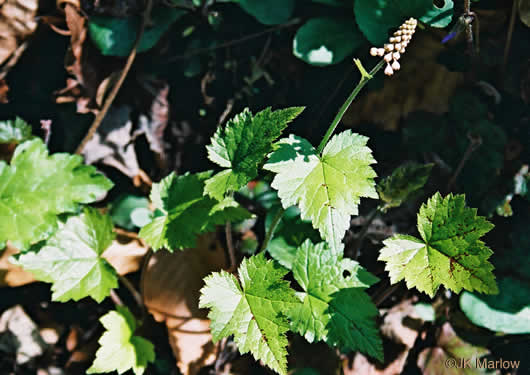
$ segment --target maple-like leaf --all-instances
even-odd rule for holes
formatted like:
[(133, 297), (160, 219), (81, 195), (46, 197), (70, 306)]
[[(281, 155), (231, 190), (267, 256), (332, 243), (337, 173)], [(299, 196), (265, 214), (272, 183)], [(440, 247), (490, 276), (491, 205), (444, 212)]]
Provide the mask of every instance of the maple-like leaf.
[(204, 188), (204, 181), (210, 177), (211, 171), (195, 174), (186, 174), (178, 176), (173, 172), (159, 183), (153, 185), (150, 198), (152, 202), (161, 214), (148, 224), (142, 228), (139, 234), (155, 251), (163, 247), (171, 251), (178, 249), (190, 248), (195, 247), (197, 234), (213, 231), (216, 225), (223, 224), (227, 221), (235, 221), (245, 219), (251, 216), (249, 212), (240, 206), (232, 198), (226, 198), (220, 202), (203, 194)]
[(107, 215), (101, 215), (96, 209), (86, 208), (81, 216), (70, 216), (39, 250), (26, 252), (19, 255), (12, 261), (31, 273), (39, 280), (52, 283), (52, 300), (63, 302), (71, 299), (75, 301), (88, 296), (99, 302), (109, 295), (110, 290), (117, 287), (117, 274), (115, 269), (101, 256), (110, 245), (114, 237), (111, 220)]
[(304, 291), (298, 294), (302, 301), (301, 305), (294, 306), (288, 313), (293, 331), (300, 333), (310, 342), (323, 340), (332, 346), (336, 346), (343, 350), (358, 350), (379, 360), (383, 360), (382, 342), (377, 329), (375, 319), (378, 314), (378, 310), (364, 290), (379, 280), (365, 270), (356, 262), (350, 259), (344, 259), (341, 251), (335, 251), (328, 248), (324, 242), (315, 245), (308, 239), (298, 248), (293, 265), (293, 275)]
[(239, 189), (258, 175), (258, 167), (264, 160), (267, 154), (273, 150), (273, 143), (281, 134), (288, 124), (303, 111), (304, 107), (292, 107), (286, 109), (274, 111), (268, 108), (254, 115), (247, 108), (228, 122), (226, 126), (217, 130), (211, 140), (211, 144), (207, 147), (209, 159), (225, 169), (206, 181), (205, 193), (221, 201), (226, 193)]
[(136, 320), (129, 310), (125, 307), (121, 306), (117, 306), (117, 311), (112, 311), (103, 316), (100, 321), (106, 330), (99, 340), (100, 347), (96, 353), (96, 357), (91, 367), (87, 370), (87, 374), (107, 373), (116, 371), (120, 374), (132, 369), (135, 375), (142, 375), (147, 367), (148, 363), (155, 362), (155, 353), (153, 344), (142, 337), (133, 335), (136, 329)]
[(375, 163), (371, 151), (366, 145), (368, 138), (351, 132), (348, 130), (333, 137), (326, 146), (320, 156), (307, 140), (293, 135), (288, 138), (281, 139), (277, 144), (279, 148), (271, 154), (263, 169), (277, 173), (271, 185), (277, 190), (284, 208), (294, 205), (299, 205), (302, 219), (311, 220), (314, 227), (319, 230), (323, 238), (329, 242), (333, 248), (342, 248), (342, 240), (346, 231), (350, 225), (350, 217), (357, 214), (361, 197), (378, 198), (374, 181), (376, 174), (370, 165)]
[(493, 272), (493, 265), (487, 260), (493, 253), (479, 238), (494, 228), (492, 224), (483, 217), (477, 215), (477, 210), (465, 206), (465, 196), (450, 194), (444, 198), (437, 192), (427, 203), (422, 205), (417, 217), (418, 223), (418, 229), (421, 239), (412, 236), (398, 234), (383, 242), (385, 246), (381, 251), (379, 259), (386, 262), (386, 269), (390, 274), (391, 282), (396, 283), (405, 278), (408, 288), (415, 287), (433, 297), (441, 284), (457, 293), (463, 289), (491, 294), (497, 294), (498, 290)]
[(231, 274), (224, 271), (214, 273), (205, 278), (205, 286), (201, 289), (200, 308), (210, 308), (208, 316), (212, 322), (210, 326), (214, 342), (234, 334), (234, 339), (239, 349), (242, 354), (251, 352), (253, 356), (278, 373), (283, 375), (287, 373), (287, 342), (286, 333), (289, 329), (289, 323), (285, 315), (286, 311), (294, 305), (299, 303), (294, 292), (289, 286), (289, 282), (282, 279), (288, 271), (274, 262), (266, 260), (263, 253), (249, 258), (245, 258), (238, 270), (239, 281)]
[(19, 145), (16, 149), (10, 166), (0, 160), (0, 243), (10, 240), (13, 245), (21, 250), (27, 249), (30, 245), (45, 239), (57, 228), (57, 215), (66, 212), (76, 212), (79, 203), (91, 203), (101, 196), (113, 186), (112, 182), (97, 172), (94, 167), (83, 165), (81, 156), (59, 153), (49, 156), (48, 151), (41, 139), (35, 138)]

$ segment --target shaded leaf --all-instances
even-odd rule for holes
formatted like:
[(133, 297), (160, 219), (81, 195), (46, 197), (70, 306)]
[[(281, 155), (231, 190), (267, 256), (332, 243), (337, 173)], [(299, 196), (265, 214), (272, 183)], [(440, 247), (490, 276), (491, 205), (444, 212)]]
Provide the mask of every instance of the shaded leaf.
[(267, 1), (257, 0), (234, 0), (248, 13), (257, 19), (261, 24), (270, 25), (280, 24), (288, 21), (292, 14), (295, 6), (295, 0), (271, 0)]
[(395, 169), (391, 175), (381, 180), (376, 187), (381, 200), (385, 202), (383, 209), (385, 210), (389, 208), (398, 207), (405, 201), (424, 186), (428, 179), (432, 168), (434, 164), (429, 164), (407, 163)]
[[(128, 56), (134, 44), (141, 20), (139, 16), (132, 16), (127, 18), (123, 18), (103, 16), (92, 16), (89, 21), (88, 30), (91, 38), (103, 55), (114, 56)], [(184, 10), (169, 7), (159, 6), (153, 9), (150, 16), (152, 26), (146, 28), (138, 47), (137, 52), (145, 52), (153, 47), (167, 30), (175, 21), (186, 13)]]
[(155, 250), (165, 247), (170, 251), (196, 247), (196, 235), (214, 230), (216, 225), (223, 224), (227, 221), (237, 221), (251, 217), (250, 213), (241, 207), (232, 198), (227, 198), (221, 202), (203, 195), (205, 181), (211, 176), (211, 171), (195, 174), (186, 174), (178, 176), (173, 172), (157, 184), (153, 184), (151, 195), (151, 201), (159, 211), (160, 215), (154, 218), (154, 220), (142, 228), (139, 235)]
[(320, 18), (312, 18), (299, 28), (293, 41), (293, 54), (297, 57), (312, 65), (319, 66), (324, 66), (338, 63), (342, 61), (351, 54), (363, 43), (364, 39), (352, 19), (348, 19), (324, 17)]
[(499, 281), (499, 295), (494, 297), (488, 296), (478, 295), (466, 292), (461, 295), (460, 300), (460, 306), (462, 310), (473, 323), (479, 326), (487, 328), (493, 331), (509, 334), (521, 334), (530, 333), (530, 292), (529, 283), (511, 277), (507, 277)]

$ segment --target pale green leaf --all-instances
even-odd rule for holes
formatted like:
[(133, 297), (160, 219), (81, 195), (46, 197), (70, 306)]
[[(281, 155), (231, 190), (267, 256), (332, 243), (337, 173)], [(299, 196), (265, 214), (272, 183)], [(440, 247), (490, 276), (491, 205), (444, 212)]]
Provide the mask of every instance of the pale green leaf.
[(32, 127), (23, 120), (17, 116), (15, 120), (0, 121), (0, 143), (20, 143), (24, 141), (28, 140), (32, 138)]
[(273, 150), (273, 143), (281, 134), (288, 124), (303, 111), (303, 107), (292, 107), (286, 109), (274, 111), (268, 108), (254, 115), (247, 109), (230, 120), (225, 127), (218, 129), (211, 140), (211, 144), (207, 147), (209, 159), (221, 166), (228, 169), (222, 171), (206, 181), (205, 193), (221, 201), (227, 192), (238, 190), (258, 175), (258, 167), (264, 160), (267, 154)]
[(133, 335), (136, 329), (136, 321), (134, 317), (126, 307), (117, 306), (117, 311), (112, 311), (103, 316), (100, 320), (106, 330), (99, 340), (100, 347), (96, 353), (96, 357), (91, 367), (87, 370), (87, 374), (107, 373), (117, 371), (120, 375), (129, 370), (133, 370), (135, 375), (142, 375), (149, 364), (155, 362), (155, 353), (153, 344), (142, 337)]
[(234, 339), (239, 349), (242, 354), (251, 352), (253, 356), (278, 373), (283, 375), (287, 373), (287, 342), (286, 333), (289, 329), (289, 323), (286, 317), (286, 310), (299, 303), (288, 282), (282, 279), (288, 271), (273, 261), (267, 261), (262, 253), (250, 258), (245, 258), (238, 270), (239, 281), (233, 275), (223, 271), (214, 273), (205, 278), (205, 286), (201, 289), (200, 308), (210, 308), (208, 316), (211, 321), (210, 327), (214, 342), (234, 334)]
[(433, 297), (441, 284), (458, 293), (463, 289), (485, 293), (494, 294), (498, 292), (492, 265), (487, 259), (492, 255), (492, 251), (479, 239), (494, 226), (484, 218), (476, 214), (477, 210), (465, 206), (465, 195), (448, 195), (445, 199), (437, 192), (427, 203), (422, 205), (418, 214), (418, 230), (422, 239), (411, 236), (398, 234), (383, 242), (385, 246), (381, 251), (379, 260), (386, 262), (386, 269), (390, 274), (391, 282), (396, 283), (405, 278), (408, 288), (415, 287)]
[(530, 287), (529, 282), (509, 277), (499, 280), (499, 286), (500, 292), (498, 296), (478, 295), (466, 292), (463, 293), (460, 298), (460, 307), (467, 317), (476, 325), (487, 328), (493, 331), (509, 334), (530, 334)]
[(57, 215), (66, 212), (76, 212), (79, 203), (91, 203), (101, 196), (113, 186), (112, 182), (97, 172), (94, 167), (83, 165), (81, 156), (59, 153), (49, 156), (48, 151), (41, 139), (35, 138), (19, 145), (16, 149), (10, 166), (0, 161), (0, 243), (10, 240), (13, 245), (21, 250), (26, 249), (32, 244), (45, 239), (57, 228)]
[(101, 215), (96, 209), (86, 208), (83, 215), (69, 217), (65, 223), (60, 225), (58, 230), (49, 238), (44, 246), (37, 251), (30, 251), (20, 254), (14, 262), (33, 274), (39, 280), (52, 283), (52, 300), (63, 302), (71, 299), (75, 301), (88, 296), (99, 302), (109, 295), (110, 290), (117, 287), (117, 275), (115, 270), (102, 256), (107, 247), (111, 244), (114, 237), (112, 224), (109, 216)]
[(191, 248), (196, 246), (196, 235), (214, 230), (216, 225), (223, 224), (227, 221), (237, 221), (251, 217), (250, 213), (241, 207), (232, 198), (227, 198), (220, 202), (203, 194), (204, 186), (204, 181), (210, 177), (211, 171), (195, 174), (186, 174), (177, 176), (174, 172), (158, 183), (153, 185), (151, 193), (151, 199), (156, 208), (162, 213), (151, 222), (142, 228), (139, 234), (155, 251), (163, 247), (171, 251), (178, 249)]
[(371, 151), (366, 145), (368, 138), (351, 132), (348, 130), (331, 138), (321, 156), (306, 139), (292, 135), (277, 142), (278, 149), (272, 153), (264, 169), (272, 171), (276, 174), (271, 186), (277, 190), (284, 208), (294, 205), (299, 205), (302, 219), (312, 221), (313, 227), (319, 230), (323, 238), (329, 242), (333, 248), (342, 248), (342, 240), (346, 231), (350, 225), (350, 216), (358, 214), (358, 207), (361, 197), (378, 198), (373, 178), (377, 175), (370, 165), (375, 163)]
[(308, 240), (298, 249), (293, 265), (293, 275), (304, 291), (298, 294), (302, 301), (302, 305), (295, 305), (288, 313), (293, 331), (300, 333), (310, 342), (323, 340), (332, 346), (336, 346), (343, 350), (358, 350), (381, 361), (383, 357), (382, 342), (377, 329), (375, 319), (378, 314), (378, 310), (364, 290), (379, 280), (365, 270), (356, 262), (350, 259), (344, 259), (341, 251), (334, 251), (328, 248), (324, 242), (315, 245)]

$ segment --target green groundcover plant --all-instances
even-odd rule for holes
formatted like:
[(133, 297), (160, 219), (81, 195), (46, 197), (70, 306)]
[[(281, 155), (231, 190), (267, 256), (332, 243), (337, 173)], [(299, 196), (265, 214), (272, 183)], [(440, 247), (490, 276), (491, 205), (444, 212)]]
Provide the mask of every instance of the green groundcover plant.
[[(325, 19), (311, 19), (296, 33), (294, 54), (317, 65), (339, 61), (352, 52), (361, 36), (356, 28), (374, 45), (384, 45), (388, 30), (402, 25), (388, 44), (372, 49), (371, 54), (382, 58), (370, 72), (366, 71), (359, 60), (355, 62), (362, 76), (318, 145), (287, 131), (288, 127), (305, 108), (297, 107), (274, 110), (270, 108), (254, 113), (247, 109), (233, 117), (213, 134), (207, 153), (217, 170), (197, 173), (170, 174), (151, 187), (150, 202), (153, 210), (142, 220), (126, 224), (140, 227), (139, 236), (155, 251), (193, 251), (198, 234), (214, 231), (216, 226), (253, 219), (253, 215), (240, 204), (234, 195), (259, 176), (268, 175), (280, 202), (272, 210), (265, 237), (259, 249), (228, 271), (214, 272), (204, 279), (199, 306), (207, 310), (214, 343), (232, 335), (240, 353), (248, 353), (280, 375), (287, 374), (288, 332), (298, 334), (310, 342), (322, 342), (343, 352), (358, 351), (383, 362), (383, 346), (377, 323), (378, 309), (366, 290), (380, 280), (355, 260), (345, 256), (344, 239), (353, 217), (359, 214), (359, 205), (366, 199), (378, 200), (378, 214), (408, 202), (425, 184), (433, 165), (405, 164), (376, 184), (375, 159), (367, 137), (348, 130), (336, 132), (343, 115), (363, 87), (381, 68), (388, 75), (399, 69), (398, 61), (416, 30), (418, 23), (444, 28), (451, 19), (453, 1), (446, 0), (442, 8), (435, 7), (431, 1), (388, 1), (356, 0), (355, 5), (355, 23)], [(32, 138), (22, 120), (3, 125), (19, 144), (9, 164), (0, 161), (0, 245), (9, 242), (21, 251), (10, 260), (51, 285), (53, 300), (61, 302), (89, 297), (100, 303), (118, 284), (118, 272), (102, 257), (114, 238), (112, 221), (108, 215), (88, 206), (111, 188), (113, 183), (90, 166), (83, 165), (81, 156), (60, 153), (49, 155), (46, 145), (38, 138)], [(465, 290), (462, 300), (465, 312), (480, 308), (473, 292), (495, 295), (499, 291), (489, 258), (493, 253), (481, 238), (494, 227), (473, 208), (467, 207), (464, 195), (436, 193), (422, 205), (417, 214), (417, 235), (397, 234), (385, 240), (378, 259), (386, 264), (392, 285), (402, 281), (433, 298), (441, 287), (458, 293)], [(100, 339), (95, 361), (87, 373), (125, 372), (130, 370), (139, 375), (156, 359), (153, 344), (135, 333), (142, 322), (125, 307), (120, 306), (100, 319), (105, 331)], [(240, 6), (266, 24), (282, 22), (289, 18), (293, 1), (269, 9), (282, 9), (276, 13), (265, 12), (260, 1), (239, 1)], [(104, 20), (93, 20), (90, 31), (97, 44), (109, 25)], [(309, 231), (295, 241), (287, 235), (290, 226), (303, 225)], [(150, 48), (159, 31), (153, 30), (141, 45), (143, 49)], [(159, 14), (168, 23), (178, 18), (178, 14)], [(288, 218), (293, 206), (298, 214), (295, 221)], [(341, 1), (321, 1), (333, 6), (341, 6)], [(142, 212), (147, 211), (147, 202), (142, 202)], [(411, 18), (403, 24), (403, 14)]]

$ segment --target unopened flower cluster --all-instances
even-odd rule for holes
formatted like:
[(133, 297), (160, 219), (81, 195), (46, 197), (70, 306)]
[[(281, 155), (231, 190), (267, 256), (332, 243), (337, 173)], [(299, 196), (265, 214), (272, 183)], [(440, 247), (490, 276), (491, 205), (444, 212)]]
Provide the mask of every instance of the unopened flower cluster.
[(394, 71), (400, 70), (400, 65), (398, 61), (403, 53), (404, 53), (416, 30), (417, 24), (417, 20), (411, 17), (409, 20), (405, 21), (389, 40), (389, 43), (384, 45), (384, 48), (380, 48), (372, 47), (369, 53), (373, 56), (379, 56), (383, 57), (387, 64), (384, 73), (389, 76), (393, 75)]

